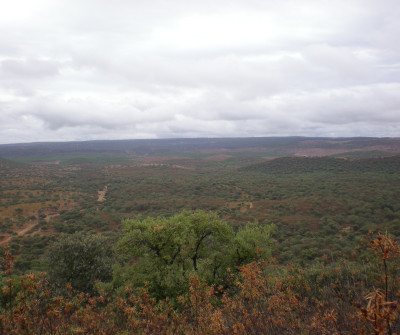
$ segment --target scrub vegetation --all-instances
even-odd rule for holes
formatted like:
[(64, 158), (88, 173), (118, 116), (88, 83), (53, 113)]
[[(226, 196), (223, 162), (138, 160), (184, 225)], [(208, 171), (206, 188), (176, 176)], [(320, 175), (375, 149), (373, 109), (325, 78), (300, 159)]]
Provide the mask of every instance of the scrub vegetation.
[[(125, 142), (123, 148), (112, 142), (92, 143), (79, 152), (68, 151), (69, 144), (32, 147), (29, 154), (21, 149), (0, 148), (5, 158), (0, 159), (0, 246), (4, 255), (0, 277), (0, 334), (266, 334), (394, 334), (400, 332), (399, 309), (400, 290), (399, 283), (400, 252), (396, 240), (400, 233), (400, 159), (397, 139), (370, 139), (336, 140), (284, 138), (277, 140), (183, 140)], [(304, 156), (303, 152), (314, 153), (326, 150), (325, 155)]]

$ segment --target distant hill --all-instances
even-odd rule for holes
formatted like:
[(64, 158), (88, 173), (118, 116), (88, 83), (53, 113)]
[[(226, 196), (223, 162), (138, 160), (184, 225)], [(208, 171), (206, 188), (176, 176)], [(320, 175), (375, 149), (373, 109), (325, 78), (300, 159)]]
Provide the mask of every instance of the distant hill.
[(237, 150), (246, 150), (271, 152), (273, 151), (287, 153), (287, 155), (325, 156), (356, 151), (369, 151), (393, 153), (400, 153), (400, 138), (327, 138), (293, 137), (254, 137), (252, 138), (199, 138), (189, 139), (115, 140), (88, 141), (78, 142), (55, 142), (8, 144), (0, 145), (0, 157), (14, 158), (77, 153), (99, 153), (133, 155), (139, 156), (154, 155), (161, 155), (176, 152), (224, 153)]
[(208, 150), (231, 150), (245, 148), (264, 148), (289, 147), (297, 144), (302, 138), (217, 138), (213, 139), (207, 138), (200, 138), (198, 139), (155, 139), (143, 140), (140, 139), (134, 140), (92, 141), (74, 142), (54, 142), (34, 143), (10, 144), (0, 145), (0, 156), (5, 157), (18, 157), (42, 155), (51, 155), (63, 153), (82, 153), (86, 152), (97, 153), (121, 153), (137, 155), (160, 155), (165, 153), (174, 152)]
[(351, 160), (342, 158), (326, 157), (283, 157), (260, 163), (253, 164), (239, 168), (239, 171), (270, 173), (278, 174), (287, 173), (328, 172), (372, 172), (395, 173), (400, 173), (400, 155), (377, 158), (371, 158)]

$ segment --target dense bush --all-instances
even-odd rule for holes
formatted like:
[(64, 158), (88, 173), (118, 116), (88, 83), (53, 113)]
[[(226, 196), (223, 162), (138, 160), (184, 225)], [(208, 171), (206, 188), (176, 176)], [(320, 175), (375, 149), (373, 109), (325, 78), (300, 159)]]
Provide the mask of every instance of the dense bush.
[(65, 290), (66, 284), (70, 284), (73, 289), (87, 293), (93, 294), (95, 291), (95, 283), (97, 280), (102, 281), (110, 281), (112, 277), (113, 251), (113, 247), (108, 239), (102, 235), (79, 232), (71, 235), (60, 235), (59, 239), (49, 247), (46, 257), (46, 261), (48, 268), (49, 281), (57, 290)]
[[(232, 281), (234, 289), (226, 291), (221, 287), (209, 286), (195, 275), (188, 279), (188, 288), (178, 299), (179, 305), (173, 304), (167, 299), (157, 301), (150, 297), (146, 289), (135, 292), (128, 286), (122, 293), (115, 295), (102, 294), (94, 297), (76, 292), (67, 284), (66, 295), (54, 296), (45, 275), (26, 275), (18, 279), (12, 276), (12, 255), (6, 250), (3, 262), (0, 325), (0, 334), (222, 334), (386, 334), (394, 334), (400, 331), (399, 308), (399, 297), (394, 294), (398, 289), (399, 247), (394, 239), (387, 235), (379, 234), (369, 242), (376, 256), (376, 261), (384, 267), (373, 270), (372, 266), (364, 270), (356, 264), (350, 268), (346, 262), (336, 269), (332, 267), (325, 269), (323, 265), (307, 269), (289, 266), (279, 267), (263, 262), (252, 262), (240, 268), (240, 276)], [(393, 266), (397, 269), (395, 278), (389, 271)]]

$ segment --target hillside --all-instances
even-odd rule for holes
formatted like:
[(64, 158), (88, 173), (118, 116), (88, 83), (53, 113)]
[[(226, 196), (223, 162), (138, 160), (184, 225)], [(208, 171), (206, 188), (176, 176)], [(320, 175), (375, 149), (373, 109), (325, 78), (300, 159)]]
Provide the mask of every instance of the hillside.
[(342, 158), (328, 157), (286, 157), (278, 158), (261, 163), (251, 164), (247, 166), (239, 168), (239, 171), (257, 172), (281, 174), (282, 173), (304, 173), (323, 172), (338, 173), (343, 172), (347, 173), (370, 172), (390, 173), (391, 174), (400, 172), (400, 155), (395, 155), (395, 156), (376, 158), (355, 159), (351, 160)]

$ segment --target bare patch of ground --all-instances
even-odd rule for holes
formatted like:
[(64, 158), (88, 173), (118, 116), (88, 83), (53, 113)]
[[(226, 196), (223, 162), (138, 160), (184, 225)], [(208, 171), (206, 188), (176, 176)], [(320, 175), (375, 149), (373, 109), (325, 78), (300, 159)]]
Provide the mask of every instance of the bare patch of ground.
[(212, 148), (196, 150), (196, 152), (202, 153), (205, 154), (224, 154), (234, 152), (263, 152), (270, 151), (270, 149), (268, 149), (261, 147), (244, 147), (242, 148)]
[(22, 229), (18, 231), (17, 232), (18, 236), (22, 236), (26, 234), (32, 230), (37, 224), (37, 222), (32, 222), (34, 223), (29, 223), (27, 226)]
[(240, 208), (240, 212), (243, 213), (244, 213), (253, 208), (253, 203), (248, 201), (246, 202), (236, 201), (238, 202), (229, 202), (228, 204), (228, 208), (231, 209)]
[(168, 164), (150, 163), (145, 163), (143, 164), (138, 164), (135, 166), (142, 167), (163, 167), (163, 166), (172, 168), (183, 169), (194, 169), (192, 168), (191, 168), (179, 165), (172, 164)]
[(226, 155), (220, 154), (222, 155), (215, 155), (205, 158), (205, 160), (219, 162), (219, 161), (223, 161), (228, 159), (232, 157), (231, 155)]
[(34, 165), (58, 165), (60, 164), (60, 160), (55, 160), (57, 161), (49, 161), (37, 162), (33, 162)]
[(105, 201), (105, 196), (107, 192), (108, 186), (107, 184), (102, 191), (98, 191), (98, 202), (102, 202)]
[(49, 223), (51, 219), (59, 216), (58, 212), (57, 214), (50, 214), (46, 215), (45, 219), (43, 219), (47, 222), (45, 223)]
[(153, 163), (165, 161), (176, 160), (184, 160), (189, 158), (182, 156), (152, 156), (150, 157), (140, 157), (139, 161), (145, 163)]
[(309, 156), (307, 157), (327, 156), (352, 151), (350, 150), (335, 149), (315, 148), (303, 148), (299, 149), (294, 149), (293, 152), (294, 152), (296, 156)]
[(80, 167), (73, 166), (75, 167), (68, 167), (64, 168), (65, 170), (70, 171), (75, 171), (83, 169)]

